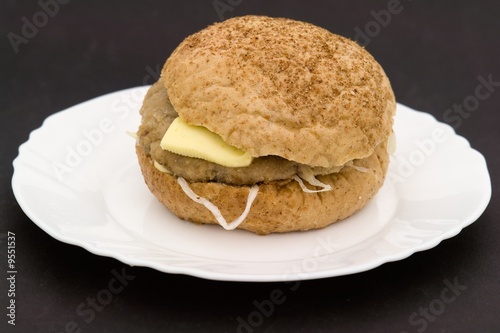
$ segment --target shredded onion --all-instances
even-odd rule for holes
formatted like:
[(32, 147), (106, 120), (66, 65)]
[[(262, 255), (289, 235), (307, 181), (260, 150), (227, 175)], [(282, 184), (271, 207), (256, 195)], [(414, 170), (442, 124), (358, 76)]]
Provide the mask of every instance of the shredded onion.
[(351, 167), (357, 170), (358, 171), (363, 172), (367, 172), (370, 170), (367, 168), (363, 167), (354, 165), (353, 163), (352, 165), (349, 166)]
[(153, 161), (154, 163), (154, 167), (158, 170), (164, 173), (171, 174), (172, 174), (166, 167), (159, 163), (155, 160)]
[[(294, 175), (293, 179), (297, 181), (301, 187), (304, 192), (309, 193), (315, 193), (328, 191), (333, 190), (331, 186), (323, 183), (318, 180), (313, 173), (312, 168), (305, 166), (299, 169), (299, 175)], [(304, 180), (313, 186), (316, 186), (322, 188), (319, 190), (311, 190), (307, 188), (304, 184), (302, 180)]]
[(322, 187), (322, 189), (320, 190), (311, 190), (307, 188), (300, 177), (296, 175), (295, 174), (292, 178), (298, 182), (302, 190), (307, 193), (313, 193), (324, 192), (332, 190), (332, 186), (323, 183), (318, 180), (313, 176), (311, 176), (312, 178), (308, 177), (308, 179), (304, 178), (309, 184), (315, 186)]
[(133, 138), (137, 140), (138, 138), (137, 133), (132, 131), (126, 131), (127, 134)]
[(388, 139), (387, 146), (387, 150), (390, 155), (391, 153), (391, 155), (395, 153), (397, 144), (396, 137), (394, 131), (392, 131)]
[(224, 229), (229, 230), (233, 230), (237, 228), (246, 218), (255, 199), (258, 193), (259, 189), (258, 185), (255, 185), (250, 188), (245, 209), (241, 215), (236, 219), (229, 223), (225, 220), (217, 206), (216, 206), (208, 200), (194, 193), (185, 179), (181, 177), (177, 177), (177, 181), (187, 196), (194, 201), (205, 206), (213, 215), (217, 221)]

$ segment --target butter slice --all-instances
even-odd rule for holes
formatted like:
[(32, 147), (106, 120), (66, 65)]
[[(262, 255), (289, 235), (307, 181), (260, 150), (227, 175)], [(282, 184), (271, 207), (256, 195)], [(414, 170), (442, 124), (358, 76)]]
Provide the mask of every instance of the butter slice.
[(166, 132), (160, 143), (161, 148), (170, 152), (189, 157), (199, 158), (228, 167), (244, 167), (251, 164), (253, 157), (247, 153), (239, 149), (224, 142), (220, 136), (201, 126), (197, 126), (188, 124), (178, 117), (172, 123)]

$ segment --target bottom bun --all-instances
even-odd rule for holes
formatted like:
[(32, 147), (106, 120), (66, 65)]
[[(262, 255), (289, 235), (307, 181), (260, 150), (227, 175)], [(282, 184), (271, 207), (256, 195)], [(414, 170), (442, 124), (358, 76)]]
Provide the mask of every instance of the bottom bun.
[[(363, 208), (376, 193), (383, 184), (389, 161), (386, 144), (385, 143), (378, 146), (370, 157), (354, 162), (356, 166), (368, 169), (362, 171), (353, 167), (344, 167), (340, 172), (316, 177), (322, 182), (333, 186), (331, 191), (306, 194), (295, 180), (277, 181), (259, 185), (259, 191), (246, 218), (238, 227), (261, 235), (277, 232), (303, 231), (325, 227), (335, 222), (346, 218)], [(187, 196), (177, 181), (177, 177), (160, 171), (155, 167), (152, 159), (143, 152), (140, 146), (136, 146), (137, 153), (141, 169), (146, 183), (150, 190), (169, 210), (182, 219), (201, 224), (219, 224), (212, 213), (204, 206), (194, 201)], [(250, 186), (236, 186), (213, 182), (193, 182), (188, 185), (197, 195), (205, 198), (218, 207), (223, 217), (228, 221), (232, 221), (240, 216), (245, 209)]]

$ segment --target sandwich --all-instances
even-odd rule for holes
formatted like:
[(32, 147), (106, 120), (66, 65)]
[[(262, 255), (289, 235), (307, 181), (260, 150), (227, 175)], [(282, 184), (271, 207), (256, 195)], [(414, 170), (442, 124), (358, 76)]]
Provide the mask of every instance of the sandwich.
[(361, 209), (371, 200), (383, 184), (393, 143), (392, 129), (396, 103), (389, 80), (382, 68), (368, 52), (353, 41), (311, 24), (290, 19), (259, 16), (243, 16), (216, 23), (186, 38), (167, 59), (158, 81), (149, 88), (140, 111), (142, 119), (137, 134), (136, 152), (145, 182), (155, 197), (180, 219), (200, 224), (216, 224), (227, 230), (243, 229), (260, 235), (317, 229), (347, 218)]

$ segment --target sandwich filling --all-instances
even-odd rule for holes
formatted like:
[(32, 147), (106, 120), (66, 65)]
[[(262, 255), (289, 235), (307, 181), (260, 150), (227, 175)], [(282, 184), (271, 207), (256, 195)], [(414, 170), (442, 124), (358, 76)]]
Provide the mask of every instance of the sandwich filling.
[[(350, 161), (343, 165), (332, 167), (318, 167), (306, 165), (277, 156), (269, 156), (253, 157), (241, 150), (224, 142), (218, 135), (201, 126), (189, 125), (180, 118), (169, 100), (166, 89), (161, 79), (149, 89), (149, 93), (141, 110), (142, 123), (137, 134), (138, 139), (137, 143), (152, 160), (156, 168), (160, 171), (175, 176), (182, 189), (189, 198), (198, 203), (203, 205), (210, 211), (221, 226), (228, 230), (234, 229), (245, 220), (258, 193), (260, 184), (278, 181), (287, 183), (291, 181), (296, 181), (304, 192), (313, 193), (331, 191), (333, 187), (320, 181), (315, 176), (337, 173), (345, 167), (351, 167), (361, 172), (369, 172), (365, 167), (355, 165), (356, 160)], [(239, 217), (230, 223), (226, 221), (217, 207), (207, 199), (199, 196), (189, 186), (189, 182), (215, 182), (224, 183), (235, 186), (249, 186), (249, 193), (245, 209)]]
[(245, 220), (249, 213), (253, 202), (258, 194), (258, 185), (252, 186), (249, 190), (247, 201), (245, 208), (242, 214), (236, 219), (229, 223), (226, 220), (222, 215), (218, 207), (205, 198), (199, 196), (193, 192), (189, 185), (184, 178), (178, 176), (177, 181), (186, 195), (192, 200), (196, 202), (205, 206), (213, 215), (217, 221), (224, 229), (229, 230), (234, 230)]
[[(356, 164), (356, 160), (340, 166), (326, 167), (319, 167), (306, 165), (277, 156), (268, 156), (252, 157), (242, 151), (237, 152), (238, 158), (247, 162), (251, 157), (251, 163), (246, 166), (237, 166), (231, 167), (225, 166), (215, 154), (209, 153), (210, 157), (199, 157), (184, 156), (188, 150), (195, 146), (198, 151), (209, 151), (198, 141), (192, 141), (189, 149), (173, 147), (170, 151), (162, 147), (168, 148), (168, 144), (162, 142), (167, 131), (179, 116), (170, 102), (161, 78), (149, 91), (141, 110), (142, 122), (138, 132), (138, 142), (145, 154), (151, 157), (155, 164), (160, 165), (173, 175), (182, 177), (189, 182), (216, 182), (239, 186), (255, 185), (261, 183), (269, 183), (275, 181), (283, 181), (292, 180), (294, 175), (307, 180), (311, 174), (315, 177), (338, 172), (351, 163)], [(209, 160), (208, 159), (218, 158), (218, 163)], [(177, 149), (178, 153), (183, 149), (184, 153), (180, 154), (173, 151)], [(179, 141), (170, 145), (178, 145)]]

